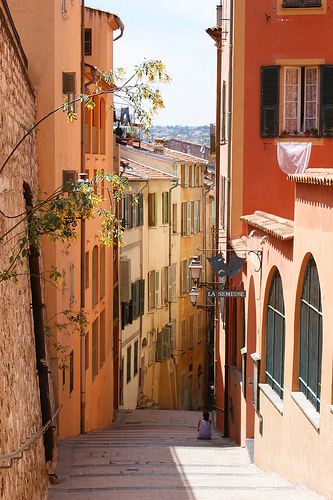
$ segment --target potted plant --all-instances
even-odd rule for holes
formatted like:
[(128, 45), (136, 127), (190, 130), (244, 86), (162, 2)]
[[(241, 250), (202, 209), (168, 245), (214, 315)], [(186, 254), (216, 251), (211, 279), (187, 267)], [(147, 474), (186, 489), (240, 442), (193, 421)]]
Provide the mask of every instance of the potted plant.
[(318, 135), (318, 129), (316, 128), (312, 128), (311, 130), (311, 134), (314, 135)]
[(304, 133), (305, 137), (306, 136), (310, 135), (310, 131), (311, 130), (307, 129), (306, 130)]

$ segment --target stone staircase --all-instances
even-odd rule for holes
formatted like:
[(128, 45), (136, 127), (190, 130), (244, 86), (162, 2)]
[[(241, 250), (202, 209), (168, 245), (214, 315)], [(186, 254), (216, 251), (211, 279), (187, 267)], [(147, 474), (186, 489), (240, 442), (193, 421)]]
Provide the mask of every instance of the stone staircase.
[(142, 394), (138, 403), (136, 409), (155, 409), (157, 410), (161, 408), (162, 407), (158, 404), (152, 399), (150, 399), (146, 396)]

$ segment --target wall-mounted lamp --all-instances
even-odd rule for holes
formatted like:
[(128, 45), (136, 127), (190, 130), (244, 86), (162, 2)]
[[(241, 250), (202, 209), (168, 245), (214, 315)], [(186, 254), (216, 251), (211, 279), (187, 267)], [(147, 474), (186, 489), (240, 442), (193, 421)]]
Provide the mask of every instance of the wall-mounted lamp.
[(205, 305), (197, 304), (197, 302), (199, 294), (196, 288), (194, 287), (193, 286), (189, 294), (192, 305), (198, 308), (206, 310), (213, 310), (211, 309), (215, 307), (214, 305)]

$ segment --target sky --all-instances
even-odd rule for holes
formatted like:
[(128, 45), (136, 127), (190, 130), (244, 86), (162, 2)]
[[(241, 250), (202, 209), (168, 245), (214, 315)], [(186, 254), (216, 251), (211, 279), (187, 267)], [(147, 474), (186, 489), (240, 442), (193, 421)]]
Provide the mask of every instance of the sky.
[[(220, 0), (165, 0), (161, 2), (154, 0), (85, 0), (85, 5), (117, 14), (125, 26), (123, 37), (114, 43), (114, 68), (125, 67), (130, 75), (135, 65), (146, 59), (160, 59), (166, 66), (167, 72), (172, 78), (172, 83), (160, 86), (165, 106), (154, 119), (154, 125), (186, 125), (191, 126), (208, 125), (215, 122), (216, 90), (216, 48), (213, 41), (205, 31), (205, 29), (216, 25), (216, 6)], [(117, 29), (115, 36), (119, 34)]]

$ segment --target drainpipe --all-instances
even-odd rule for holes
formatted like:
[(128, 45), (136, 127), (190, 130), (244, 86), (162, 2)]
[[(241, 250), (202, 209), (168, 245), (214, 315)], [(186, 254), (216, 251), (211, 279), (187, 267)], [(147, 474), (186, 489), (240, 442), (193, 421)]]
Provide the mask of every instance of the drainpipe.
[[(172, 248), (171, 250), (172, 244), (172, 224), (171, 211), (172, 207), (171, 198), (171, 191), (177, 187), (179, 183), (179, 179), (176, 179), (173, 186), (169, 189), (169, 266), (173, 265), (172, 264)], [(176, 408), (177, 406), (177, 376), (176, 365), (174, 362), (175, 373), (176, 373), (175, 380), (175, 398)], [(169, 305), (169, 323), (171, 326), (172, 320), (171, 307), (172, 303), (170, 300)], [(171, 387), (171, 382), (169, 378), (170, 385)], [(174, 358), (172, 358), (173, 360), (174, 361)], [(172, 403), (172, 398), (171, 401)]]
[[(234, 1), (230, 1), (229, 42), (229, 64), (228, 87), (228, 148), (227, 171), (228, 179), (227, 202), (227, 246), (230, 239), (231, 233), (230, 225), (231, 221), (231, 164), (232, 160), (231, 156), (232, 150), (231, 146), (232, 144), (232, 95), (233, 75), (233, 29)], [(230, 326), (229, 322), (230, 318), (229, 301), (226, 300), (225, 346), (225, 388), (224, 411), (224, 435), (229, 436), (228, 419), (228, 408), (229, 390), (228, 386), (229, 364), (229, 342)], [(228, 290), (229, 279), (227, 275), (226, 280), (226, 287)], [(228, 264), (228, 256), (229, 252), (227, 252), (227, 266)]]
[(114, 39), (113, 38), (113, 42), (119, 39), (123, 36), (123, 34), (125, 27), (123, 23), (120, 18), (116, 15), (114, 15), (114, 18), (117, 23), (119, 28), (121, 31), (120, 35)]
[[(82, 434), (86, 433), (86, 427), (85, 423), (86, 419), (85, 413), (86, 407), (85, 368), (85, 328), (83, 324), (81, 324), (80, 331), (80, 366), (81, 370), (80, 375), (80, 428)], [(85, 221), (82, 217), (81, 222), (80, 255), (80, 310), (82, 315), (85, 314), (85, 228)], [(84, 0), (81, 0), (81, 92), (83, 95), (86, 91), (85, 82), (85, 49), (84, 45), (85, 37), (85, 9)], [(81, 175), (81, 180), (84, 180), (85, 170), (85, 106), (82, 100), (81, 107)]]

